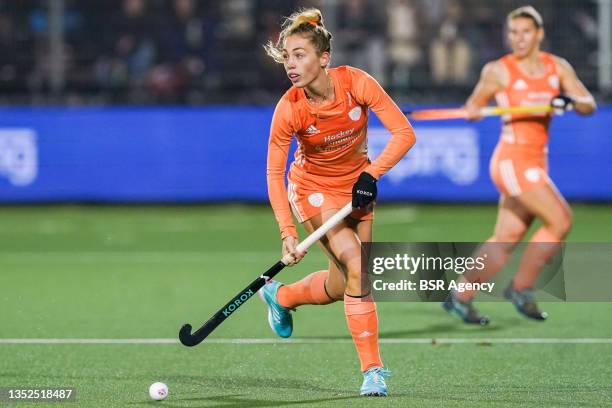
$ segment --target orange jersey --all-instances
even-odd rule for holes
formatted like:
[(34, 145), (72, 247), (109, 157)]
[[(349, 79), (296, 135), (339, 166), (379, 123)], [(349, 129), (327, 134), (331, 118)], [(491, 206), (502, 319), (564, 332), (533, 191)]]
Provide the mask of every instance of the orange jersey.
[[(548, 105), (554, 96), (558, 95), (560, 91), (560, 80), (556, 64), (551, 54), (541, 52), (540, 57), (544, 64), (544, 73), (538, 77), (530, 77), (521, 70), (515, 57), (511, 54), (504, 57), (500, 60), (504, 65), (510, 77), (506, 88), (495, 95), (498, 106), (505, 107), (541, 105)], [(548, 131), (551, 115), (547, 113), (539, 114), (525, 114), (507, 115), (502, 118), (503, 124), (500, 142), (522, 149), (523, 148), (534, 151), (544, 151), (548, 142)]]
[[(499, 192), (506, 196), (517, 196), (543, 185), (553, 183), (548, 176), (547, 154), (548, 132), (551, 116), (548, 112), (539, 114), (527, 114), (507, 115), (502, 117), (503, 125), (500, 140), (491, 159), (490, 168), (491, 177)], [(514, 106), (547, 105), (560, 91), (560, 80), (556, 65), (552, 55), (541, 51), (540, 56), (544, 64), (544, 73), (538, 77), (531, 77), (523, 73), (514, 55), (507, 55), (501, 59), (509, 75), (508, 84), (504, 90), (496, 94), (496, 99), (499, 106), (509, 107)]]
[[(302, 88), (292, 87), (283, 95), (276, 107), (272, 121), (268, 148), (267, 169), (268, 195), (283, 237), (290, 235), (298, 236), (291, 215), (285, 183), (285, 169), (290, 144), (295, 134), (298, 145), (288, 178), (292, 184), (315, 190), (348, 193), (361, 172), (366, 171), (377, 179), (384, 174), (402, 158), (414, 143), (414, 133), (409, 121), (373, 77), (358, 69), (345, 66), (327, 70), (333, 81), (336, 100), (318, 108), (309, 103)], [(367, 130), (368, 108), (374, 111), (383, 124), (391, 132), (392, 137), (384, 151), (374, 162), (370, 163), (367, 156)]]

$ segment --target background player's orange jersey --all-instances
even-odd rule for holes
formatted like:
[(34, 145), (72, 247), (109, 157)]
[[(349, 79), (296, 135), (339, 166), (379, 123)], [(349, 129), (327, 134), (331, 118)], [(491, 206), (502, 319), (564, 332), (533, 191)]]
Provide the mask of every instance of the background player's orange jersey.
[[(290, 213), (284, 177), (288, 152), (292, 138), (296, 136), (298, 146), (289, 174), (289, 182), (312, 190), (349, 192), (361, 172), (366, 171), (376, 178), (384, 174), (403, 157), (414, 142), (414, 131), (405, 116), (377, 82), (368, 74), (355, 68), (344, 66), (327, 70), (333, 81), (336, 100), (319, 108), (309, 103), (303, 89), (292, 87), (283, 96), (277, 105), (272, 121), (269, 141), (267, 170), (269, 198), (283, 237), (290, 235), (297, 236)], [(393, 136), (382, 154), (371, 164), (367, 156), (367, 130), (368, 108), (372, 109)]]
[[(497, 103), (501, 107), (543, 105), (548, 105), (553, 98), (560, 93), (560, 80), (555, 61), (551, 54), (541, 52), (540, 57), (544, 64), (544, 72), (541, 76), (533, 77), (526, 75), (521, 69), (515, 56), (511, 54), (504, 57), (500, 60), (508, 72), (509, 78), (507, 87), (495, 95)], [(542, 113), (540, 114), (527, 114), (509, 115), (502, 117), (503, 125), (501, 137), (501, 142), (512, 144), (519, 148), (538, 150), (544, 150), (548, 142), (548, 129), (551, 118), (550, 114)]]
[[(551, 119), (551, 114), (528, 114), (508, 115), (502, 118), (503, 124), (500, 140), (491, 159), (490, 170), (493, 182), (502, 194), (508, 196), (517, 196), (543, 185), (553, 183), (548, 176), (547, 152), (548, 130)], [(515, 57), (509, 54), (501, 59), (508, 73), (508, 85), (495, 95), (498, 105), (506, 107), (514, 106), (547, 105), (560, 91), (560, 80), (554, 59), (551, 54), (541, 52), (540, 57), (544, 64), (544, 73), (537, 77), (531, 77), (522, 72)]]

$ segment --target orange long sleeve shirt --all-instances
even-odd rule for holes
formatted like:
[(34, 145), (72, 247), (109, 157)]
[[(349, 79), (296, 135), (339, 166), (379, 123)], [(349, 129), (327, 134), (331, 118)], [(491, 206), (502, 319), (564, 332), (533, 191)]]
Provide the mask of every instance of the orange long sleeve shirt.
[[(297, 237), (297, 232), (291, 215), (285, 183), (285, 171), (289, 148), (294, 134), (298, 145), (288, 176), (290, 181), (297, 185), (322, 191), (335, 191), (350, 192), (360, 173), (365, 171), (378, 179), (395, 165), (415, 143), (414, 130), (405, 116), (374, 78), (363, 71), (352, 67), (343, 66), (327, 70), (334, 84), (335, 99), (332, 103), (319, 107), (312, 106), (308, 101), (303, 89), (292, 87), (283, 96), (277, 104), (272, 120), (269, 141), (267, 163), (267, 181), (269, 198), (283, 238), (290, 236)], [(392, 135), (385, 149), (375, 161), (370, 163), (367, 156), (367, 129), (368, 109), (372, 110)]]

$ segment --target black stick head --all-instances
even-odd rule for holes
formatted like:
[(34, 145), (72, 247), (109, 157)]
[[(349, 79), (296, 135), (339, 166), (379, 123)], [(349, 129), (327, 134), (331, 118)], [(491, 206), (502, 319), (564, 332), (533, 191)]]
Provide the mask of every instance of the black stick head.
[(190, 347), (197, 345), (199, 343), (196, 339), (195, 336), (193, 336), (191, 332), (193, 327), (189, 324), (184, 324), (181, 328), (179, 332), (179, 339), (181, 343), (185, 346)]

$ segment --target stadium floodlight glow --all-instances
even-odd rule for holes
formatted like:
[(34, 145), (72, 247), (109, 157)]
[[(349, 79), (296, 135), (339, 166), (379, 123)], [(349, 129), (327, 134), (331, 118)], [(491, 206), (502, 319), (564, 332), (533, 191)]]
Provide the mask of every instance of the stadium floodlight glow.
[[(291, 262), (291, 258), (288, 254), (271, 267), (242, 290), (220, 309), (196, 331), (192, 334), (192, 326), (188, 324), (183, 325), (179, 332), (179, 339), (182, 344), (189, 347), (197, 345), (205, 339), (222, 323), (247, 301), (272, 278), (282, 270), (285, 266)], [(322, 237), (353, 211), (352, 204), (350, 202), (340, 210), (304, 240), (298, 244), (296, 248), (298, 252), (305, 252), (308, 248)]]

